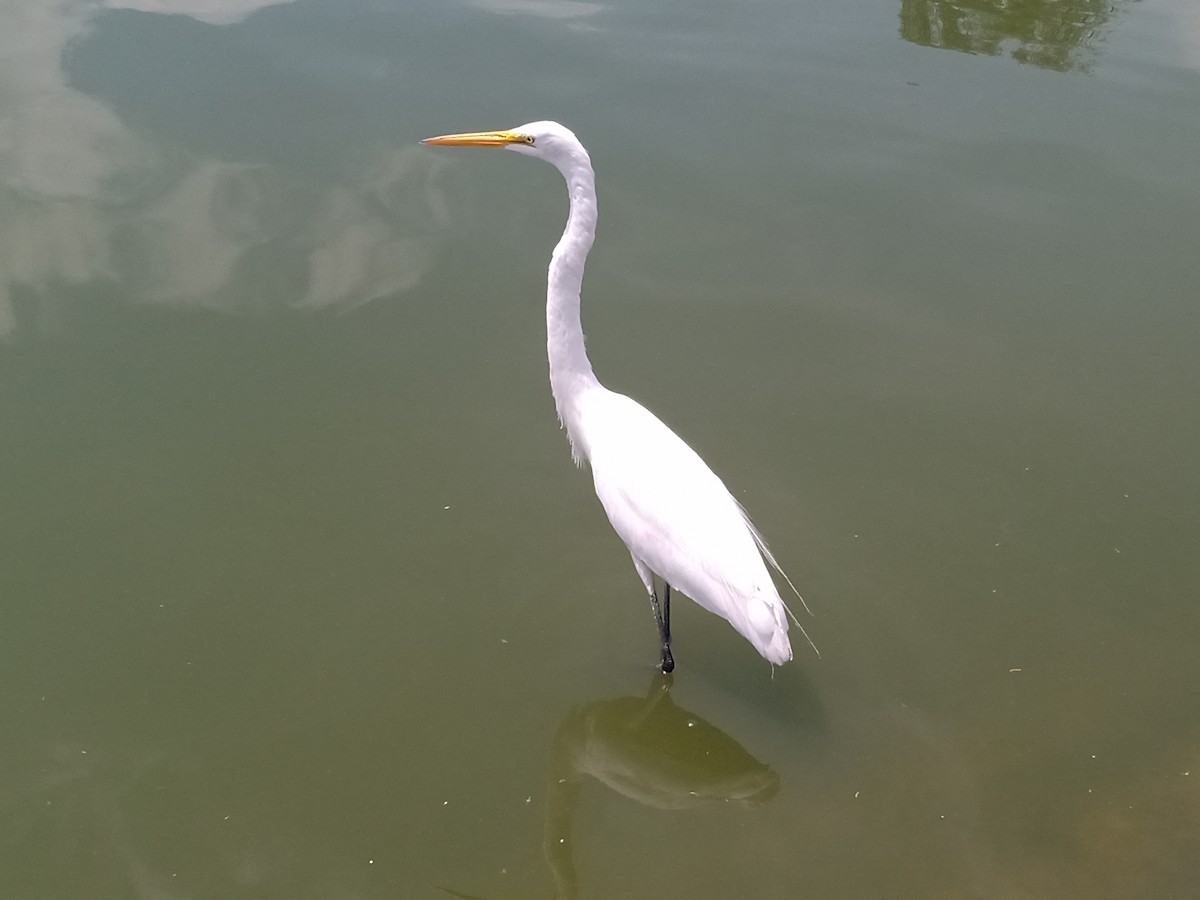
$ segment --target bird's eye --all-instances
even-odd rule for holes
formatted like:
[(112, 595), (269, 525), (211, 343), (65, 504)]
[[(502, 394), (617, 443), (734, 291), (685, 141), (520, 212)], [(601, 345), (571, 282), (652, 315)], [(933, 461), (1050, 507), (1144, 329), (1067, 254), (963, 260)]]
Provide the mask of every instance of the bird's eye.
[(533, 145), (535, 142), (535, 137), (532, 135), (522, 135), (522, 141), (529, 145)]

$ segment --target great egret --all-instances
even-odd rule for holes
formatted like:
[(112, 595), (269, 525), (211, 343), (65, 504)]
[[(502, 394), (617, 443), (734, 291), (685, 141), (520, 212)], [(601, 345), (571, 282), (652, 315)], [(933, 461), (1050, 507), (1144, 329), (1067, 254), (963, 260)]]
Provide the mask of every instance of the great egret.
[[(559, 418), (568, 436), (576, 464), (590, 463), (597, 495), (612, 525), (629, 550), (635, 568), (649, 594), (661, 642), (661, 670), (672, 672), (670, 599), (672, 585), (706, 609), (726, 619), (769, 662), (780, 665), (793, 657), (787, 629), (789, 611), (766, 569), (764, 558), (791, 584), (739, 503), (712, 470), (680, 437), (636, 401), (601, 386), (586, 353), (580, 315), (580, 292), (586, 258), (594, 239), (597, 209), (593, 169), (586, 149), (569, 129), (553, 121), (535, 121), (511, 130), (452, 134), (425, 139), (422, 144), (502, 147), (551, 162), (566, 179), (570, 205), (566, 227), (553, 252), (548, 273), (546, 316), (550, 382)], [(665, 582), (661, 606), (654, 587), (655, 573)]]

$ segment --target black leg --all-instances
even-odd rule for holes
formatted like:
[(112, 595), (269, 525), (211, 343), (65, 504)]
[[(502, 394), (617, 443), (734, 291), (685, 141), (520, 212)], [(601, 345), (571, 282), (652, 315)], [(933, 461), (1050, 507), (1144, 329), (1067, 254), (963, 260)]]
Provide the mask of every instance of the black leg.
[(671, 587), (664, 579), (664, 595), (662, 609), (662, 615), (659, 625), (662, 644), (662, 671), (667, 674), (674, 670), (674, 662), (670, 647), (671, 642), (670, 621), (670, 603)]
[(661, 668), (664, 673), (671, 673), (674, 668), (674, 662), (670, 649), (671, 640), (669, 619), (670, 597), (670, 585), (664, 581), (664, 600), (661, 607), (656, 593), (651, 593), (652, 608), (660, 636), (662, 652)]
[(664, 643), (668, 648), (671, 641), (670, 620), (670, 610), (671, 588), (670, 584), (664, 581), (663, 616), (662, 630)]
[(670, 648), (669, 643), (664, 643), (662, 647), (662, 656), (661, 669), (664, 674), (668, 674), (672, 672), (675, 665)]

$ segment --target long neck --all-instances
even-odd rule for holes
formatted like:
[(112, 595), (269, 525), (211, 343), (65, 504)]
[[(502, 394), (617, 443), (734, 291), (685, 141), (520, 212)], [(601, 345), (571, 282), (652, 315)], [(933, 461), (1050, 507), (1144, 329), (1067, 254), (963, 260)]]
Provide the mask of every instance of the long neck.
[(597, 214), (593, 171), (587, 153), (581, 149), (559, 167), (568, 185), (570, 209), (564, 232), (553, 252), (548, 274), (546, 318), (547, 322), (547, 342), (551, 387), (560, 420), (567, 431), (576, 460), (587, 459), (588, 451), (579, 423), (579, 400), (585, 392), (600, 387), (586, 353), (580, 314), (580, 293), (586, 258), (593, 241)]

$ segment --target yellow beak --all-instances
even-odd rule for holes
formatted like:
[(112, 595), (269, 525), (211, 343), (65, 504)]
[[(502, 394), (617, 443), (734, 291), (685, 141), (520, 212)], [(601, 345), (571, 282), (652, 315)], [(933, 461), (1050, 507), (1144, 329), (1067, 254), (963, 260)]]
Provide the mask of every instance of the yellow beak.
[(490, 131), (486, 132), (462, 133), (439, 136), (423, 139), (421, 143), (426, 144), (456, 146), (504, 146), (509, 144), (525, 142), (525, 137), (517, 132), (509, 131)]

